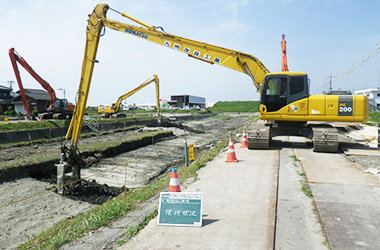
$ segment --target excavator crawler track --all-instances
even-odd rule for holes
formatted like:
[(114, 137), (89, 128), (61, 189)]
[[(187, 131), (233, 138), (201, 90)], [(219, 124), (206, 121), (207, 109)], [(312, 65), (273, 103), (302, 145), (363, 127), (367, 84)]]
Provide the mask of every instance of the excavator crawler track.
[(314, 126), (312, 127), (313, 131), (313, 145), (314, 143), (313, 151), (316, 152), (338, 152), (339, 148), (339, 138), (337, 130), (333, 127), (331, 126)]
[(270, 126), (267, 126), (263, 123), (254, 123), (248, 128), (247, 133), (247, 139), (248, 149), (268, 149), (270, 145)]

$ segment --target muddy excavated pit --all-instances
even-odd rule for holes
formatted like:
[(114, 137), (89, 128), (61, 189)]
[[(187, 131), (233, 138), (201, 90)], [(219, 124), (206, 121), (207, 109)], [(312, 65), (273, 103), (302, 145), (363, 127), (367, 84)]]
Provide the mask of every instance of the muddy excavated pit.
[[(241, 116), (227, 119), (208, 118), (183, 122), (171, 122), (165, 127), (140, 127), (133, 129), (120, 129), (97, 136), (93, 136), (81, 139), (80, 144), (87, 145), (101, 142), (105, 143), (144, 134), (153, 131), (173, 131), (160, 138), (149, 138), (149, 142), (135, 144), (110, 150), (84, 152), (86, 167), (81, 170), (81, 177), (85, 179), (79, 185), (72, 185), (65, 188), (64, 195), (60, 195), (55, 191), (49, 191), (56, 187), (56, 172), (54, 164), (58, 164), (61, 142), (52, 142), (20, 147), (0, 147), (1, 182), (0, 187), (0, 249), (14, 249), (20, 244), (30, 239), (35, 235), (47, 229), (63, 219), (70, 218), (89, 210), (115, 197), (124, 191), (125, 175), (127, 165), (127, 189), (136, 188), (177, 166), (184, 164), (184, 153), (185, 131), (187, 145), (195, 143), (196, 153), (209, 148), (224, 139), (233, 136), (250, 122), (250, 118)], [(66, 183), (72, 180), (69, 172), (66, 176)], [(20, 166), (5, 170), (7, 165)]]

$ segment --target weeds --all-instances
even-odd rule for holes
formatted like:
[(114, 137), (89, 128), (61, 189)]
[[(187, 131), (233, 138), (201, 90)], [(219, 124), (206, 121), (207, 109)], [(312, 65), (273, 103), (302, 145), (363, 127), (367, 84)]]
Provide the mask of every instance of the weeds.
[[(310, 187), (306, 181), (306, 176), (305, 172), (298, 172), (297, 170), (297, 174), (300, 176), (304, 177), (303, 180), (300, 180), (301, 188), (301, 189), (306, 196), (311, 197), (313, 196)], [(296, 167), (298, 167), (298, 162), (300, 162), (300, 161), (295, 154), (294, 154), (290, 156), (293, 161), (293, 165)]]
[(122, 245), (123, 244), (127, 241), (133, 237), (150, 222), (150, 220), (157, 216), (158, 212), (157, 209), (154, 213), (148, 216), (145, 216), (145, 218), (140, 224), (132, 226), (129, 226), (126, 230), (126, 231), (125, 235), (123, 239), (117, 242), (118, 245)]
[(296, 155), (292, 155), (290, 156), (293, 160), (293, 165), (297, 166), (296, 165), (296, 163), (300, 161), (297, 157)]
[(303, 180), (301, 182), (300, 180), (301, 188), (301, 189), (306, 196), (311, 197), (313, 196), (312, 192), (309, 185)]

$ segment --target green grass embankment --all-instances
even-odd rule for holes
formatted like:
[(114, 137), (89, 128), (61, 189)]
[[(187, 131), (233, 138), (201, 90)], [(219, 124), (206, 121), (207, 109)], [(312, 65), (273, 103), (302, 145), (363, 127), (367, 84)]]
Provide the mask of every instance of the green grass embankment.
[[(153, 131), (126, 138), (122, 137), (118, 140), (112, 140), (106, 142), (102, 141), (91, 143), (79, 144), (79, 149), (82, 154), (89, 155), (101, 154), (107, 156), (113, 156), (123, 151), (136, 149), (136, 148), (152, 144), (152, 141), (159, 140), (163, 138), (167, 138), (173, 136), (173, 132), (171, 131), (161, 130), (163, 131)], [(53, 148), (53, 149), (41, 151), (36, 150), (33, 154), (20, 158), (16, 158), (0, 162), (0, 181), (6, 181), (9, 176), (15, 177), (16, 173), (22, 172), (29, 173), (26, 169), (31, 168), (35, 168), (39, 166), (46, 168), (49, 166), (54, 167), (53, 163), (58, 163), (60, 160), (60, 152), (59, 148)]]
[[(0, 123), (0, 132), (19, 131), (23, 130), (42, 129), (46, 129), (60, 127), (68, 127), (71, 120), (45, 120), (41, 121), (22, 121), (18, 122)], [(150, 116), (138, 116), (134, 117), (121, 118), (109, 119), (96, 119), (96, 123), (103, 124), (119, 122), (124, 122), (148, 120), (156, 120), (158, 117)]]
[(369, 112), (369, 120), (366, 124), (374, 126), (377, 126), (378, 123), (380, 123), (380, 111), (371, 111), (373, 112)]
[(209, 108), (209, 112), (210, 111), (214, 113), (233, 112), (258, 112), (259, 110), (259, 106), (260, 102), (258, 101), (221, 101), (216, 103), (215, 103), (213, 107)]
[[(71, 120), (45, 120), (43, 121), (22, 121), (16, 122), (0, 123), (0, 132), (15, 131), (37, 129), (46, 129), (58, 127), (68, 127)], [(217, 103), (212, 107), (208, 110), (214, 113), (233, 112), (258, 112), (259, 108), (259, 101), (222, 101)], [(100, 124), (116, 122), (124, 122), (140, 120), (147, 120), (158, 119), (154, 116), (156, 113), (156, 111), (145, 111), (138, 110), (134, 111), (123, 111), (124, 113), (135, 116), (133, 117), (120, 118), (112, 119), (95, 119)], [(176, 110), (162, 110), (162, 113), (180, 113), (205, 114), (196, 110)], [(86, 109), (86, 113), (92, 117), (98, 117), (100, 116), (95, 108), (91, 107)]]

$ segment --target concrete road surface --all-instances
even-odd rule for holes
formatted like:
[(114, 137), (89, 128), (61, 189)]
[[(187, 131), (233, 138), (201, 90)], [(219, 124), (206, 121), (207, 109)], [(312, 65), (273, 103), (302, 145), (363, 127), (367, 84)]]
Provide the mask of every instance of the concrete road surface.
[[(225, 163), (226, 151), (199, 171), (199, 179), (182, 192), (203, 192), (203, 227), (157, 226), (157, 218), (152, 220), (142, 231), (119, 249), (275, 249), (328, 249), (316, 215), (313, 211), (312, 200), (301, 192), (299, 179), (301, 178), (291, 159), (292, 149), (281, 150), (281, 157), (279, 149), (265, 150), (254, 150), (240, 149), (239, 144), (235, 144), (236, 157), (240, 161), (236, 163)], [(277, 197), (279, 174), (279, 168), (284, 170), (279, 181), (283, 191), (279, 193), (281, 197)], [(277, 199), (279, 199), (279, 216), (276, 217)]]
[(273, 247), (277, 190), (277, 182), (279, 159), (278, 150), (266, 150), (263, 158), (263, 151), (249, 151), (245, 149), (239, 149), (235, 147), (238, 163), (225, 163), (226, 153), (220, 155), (204, 168), (199, 171), (199, 179), (183, 191), (190, 192), (203, 192), (203, 227), (157, 226), (157, 219), (152, 220), (140, 233), (119, 249), (241, 249), (269, 249)]
[(364, 168), (357, 164), (350, 162), (341, 154), (319, 153), (314, 153), (309, 150), (303, 149), (294, 150), (302, 163), (308, 180), (322, 221), (330, 244), (332, 249), (362, 249), (375, 250), (380, 249), (380, 179), (373, 175), (363, 172)]

